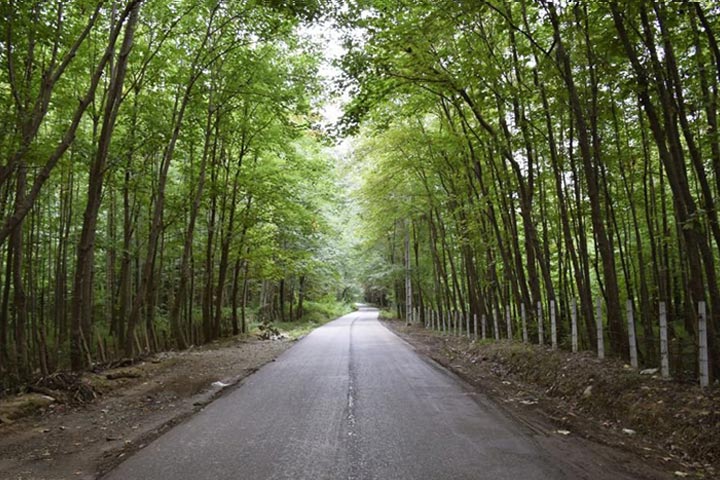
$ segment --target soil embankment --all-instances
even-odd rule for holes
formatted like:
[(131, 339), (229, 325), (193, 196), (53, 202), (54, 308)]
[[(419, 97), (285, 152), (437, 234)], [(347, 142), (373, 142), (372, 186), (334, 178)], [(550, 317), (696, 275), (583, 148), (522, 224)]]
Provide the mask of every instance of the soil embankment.
[(75, 377), (69, 374), (58, 374), (30, 387), (34, 391), (23, 396), (0, 401), (0, 479), (17, 480), (93, 479), (195, 412), (226, 390), (232, 388), (267, 362), (272, 361), (293, 344), (289, 339), (263, 340), (253, 338), (232, 340), (182, 352), (162, 353), (133, 364)]
[(720, 473), (720, 393), (717, 388), (702, 390), (697, 385), (663, 380), (656, 374), (642, 374), (617, 360), (598, 360), (591, 352), (573, 353), (553, 350), (549, 347), (510, 342), (475, 341), (462, 337), (447, 336), (415, 326), (407, 326), (398, 321), (385, 321), (386, 325), (423, 353), (452, 371), (504, 407), (508, 413), (524, 423), (547, 421), (558, 435), (576, 435), (610, 447), (619, 447), (680, 478), (717, 478)]

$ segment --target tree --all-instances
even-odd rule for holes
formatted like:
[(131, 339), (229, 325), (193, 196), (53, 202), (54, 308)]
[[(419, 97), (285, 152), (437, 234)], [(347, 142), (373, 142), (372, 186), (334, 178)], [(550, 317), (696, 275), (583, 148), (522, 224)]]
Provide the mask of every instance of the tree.
[[(392, 222), (408, 217), (418, 231), (417, 264), (433, 266), (414, 277), (412, 289), (422, 293), (421, 300), (439, 310), (456, 310), (490, 316), (509, 307), (516, 319), (523, 304), (527, 313), (536, 311), (534, 304), (555, 302), (559, 309), (561, 342), (567, 342), (570, 299), (580, 297), (585, 346), (595, 346), (593, 297), (603, 296), (613, 353), (627, 357), (627, 336), (622, 305), (628, 300), (641, 309), (644, 363), (655, 365), (657, 301), (670, 303), (677, 337), (696, 334), (697, 301), (708, 301), (711, 310), (710, 347), (717, 364), (718, 258), (716, 224), (717, 180), (715, 136), (701, 134), (716, 129), (716, 75), (709, 75), (709, 57), (717, 68), (717, 8), (697, 3), (688, 8), (651, 1), (630, 5), (589, 3), (511, 2), (491, 0), (480, 2), (419, 2), (401, 6), (392, 2), (356, 2), (339, 18), (349, 30), (344, 66), (345, 80), (354, 93), (344, 119), (347, 131), (359, 131), (365, 140), (361, 156), (370, 164), (363, 189), (368, 198), (386, 198), (396, 210), (380, 212), (369, 202), (365, 204), (367, 244), (382, 251), (391, 272), (403, 242)], [(389, 275), (382, 288), (395, 288), (395, 301), (401, 302), (402, 288)], [(677, 369), (696, 368), (676, 358)], [(409, 195), (388, 197), (389, 193), (408, 189)], [(699, 69), (699, 76), (685, 74)]]

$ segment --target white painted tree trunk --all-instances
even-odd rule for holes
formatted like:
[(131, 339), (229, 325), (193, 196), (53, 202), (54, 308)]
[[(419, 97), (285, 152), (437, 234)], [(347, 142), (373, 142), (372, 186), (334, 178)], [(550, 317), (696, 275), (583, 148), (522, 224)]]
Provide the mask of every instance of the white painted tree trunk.
[(508, 340), (512, 340), (513, 336), (512, 324), (511, 315), (510, 305), (506, 305), (506, 318), (507, 336)]
[(572, 352), (577, 353), (578, 349), (578, 336), (577, 313), (577, 301), (573, 297), (571, 305), (571, 326), (572, 348)]
[(555, 300), (550, 300), (550, 341), (552, 342), (552, 346), (553, 350), (557, 350), (557, 319), (555, 316)]
[(597, 341), (597, 354), (599, 359), (604, 359), (604, 348), (603, 325), (602, 298), (598, 296), (596, 304), (596, 319)]
[(495, 340), (499, 340), (500, 338), (499, 323), (498, 325), (497, 311), (493, 309), (493, 318), (494, 332)]
[(522, 330), (522, 334), (523, 342), (526, 343), (528, 342), (528, 338), (527, 321), (526, 307), (524, 303), (522, 303), (521, 306), (521, 314)]
[(669, 366), (669, 355), (667, 329), (667, 321), (666, 302), (660, 302), (659, 307), (660, 340), (661, 370), (662, 378), (666, 379), (670, 377)]
[(410, 235), (409, 222), (405, 221), (405, 273), (406, 307), (406, 323), (409, 324), (413, 322), (412, 313), (413, 312), (412, 297), (411, 262), (410, 251)]
[(699, 362), (700, 386), (704, 388), (709, 386), (709, 367), (708, 354), (707, 331), (707, 324), (706, 303), (702, 300), (698, 305), (698, 352)]
[(474, 313), (473, 315), (474, 329), (474, 339), (477, 340), (478, 338), (478, 322), (477, 313)]
[(539, 345), (544, 345), (544, 324), (542, 316), (542, 305), (539, 300), (537, 303), (537, 311), (538, 333), (538, 341)]
[(638, 360), (636, 340), (635, 324), (634, 319), (633, 305), (632, 300), (627, 300), (627, 319), (628, 333), (629, 351), (631, 366), (636, 369), (638, 368)]

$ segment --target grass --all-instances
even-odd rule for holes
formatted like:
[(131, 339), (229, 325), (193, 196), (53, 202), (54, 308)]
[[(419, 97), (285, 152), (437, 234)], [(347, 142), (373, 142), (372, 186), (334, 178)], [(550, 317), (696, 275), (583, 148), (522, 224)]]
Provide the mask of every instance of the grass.
[(331, 320), (329, 319), (324, 322), (306, 321), (308, 322), (278, 322), (274, 323), (275, 327), (291, 339), (296, 340), (310, 333), (311, 331), (329, 321)]
[(397, 318), (396, 311), (393, 309), (381, 309), (379, 313), (379, 318), (383, 320), (396, 320)]
[(281, 332), (294, 340), (308, 334), (314, 329), (327, 323), (343, 315), (352, 311), (353, 307), (345, 303), (325, 301), (323, 302), (306, 302), (304, 306), (305, 313), (299, 321), (287, 322), (275, 322), (273, 325)]

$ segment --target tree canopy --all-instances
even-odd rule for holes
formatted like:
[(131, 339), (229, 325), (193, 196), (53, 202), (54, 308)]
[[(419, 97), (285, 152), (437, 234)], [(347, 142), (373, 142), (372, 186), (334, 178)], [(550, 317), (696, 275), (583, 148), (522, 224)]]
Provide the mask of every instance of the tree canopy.
[(291, 2), (179, 0), (170, 2), (149, 0), (94, 1), (8, 2), (0, 6), (3, 41), (0, 51), (0, 156), (0, 250), (3, 260), (0, 306), (0, 371), (4, 386), (69, 366), (78, 369), (119, 356), (212, 341), (220, 336), (247, 331), (249, 321), (295, 320), (303, 316), (303, 301), (341, 296), (345, 285), (328, 281), (328, 277), (340, 278), (339, 261), (328, 252), (338, 231), (329, 215), (343, 193), (336, 187), (334, 160), (319, 129), (317, 106), (324, 96), (318, 76), (319, 48), (302, 35), (302, 25), (324, 14), (324, 6), (312, 0)]
[[(399, 316), (457, 315), (509, 319), (505, 336), (521, 338), (523, 318), (532, 342), (552, 341), (566, 348), (593, 348), (626, 357), (638, 338), (640, 361), (649, 367), (659, 362), (659, 312), (667, 311), (674, 373), (695, 375), (705, 317), (711, 364), (720, 365), (720, 267), (718, 88), (720, 83), (719, 8), (712, 2), (592, 2), (429, 0), (280, 1), (268, 0), (99, 0), (36, 2), (10, 0), (0, 5), (0, 260), (0, 371), (4, 387), (66, 366), (77, 370), (112, 358), (212, 341), (222, 336), (246, 332), (251, 322), (296, 320), (304, 316), (308, 301), (355, 299), (362, 283), (367, 301), (396, 307)], [(342, 75), (333, 92), (322, 78), (327, 45), (314, 44), (303, 31), (310, 25), (329, 25), (343, 34)], [(347, 98), (340, 128), (320, 127), (323, 103)], [(350, 153), (332, 153), (331, 143), (352, 137)], [(579, 335), (572, 334), (572, 318), (579, 320)]]
[[(720, 52), (716, 44), (720, 11), (712, 2), (641, 2), (354, 1), (343, 17), (348, 49), (343, 65), (347, 83), (353, 91), (344, 120), (347, 131), (360, 131), (359, 161), (366, 165), (362, 190), (367, 248), (384, 251), (385, 275), (368, 277), (366, 285), (393, 298), (404, 316), (406, 287), (402, 280), (411, 257), (412, 302), (424, 319), (429, 310), (489, 318), (510, 315), (518, 338), (520, 317), (525, 315), (536, 343), (549, 329), (551, 308), (557, 309), (560, 342), (570, 348), (570, 318), (576, 314), (581, 321), (580, 342), (586, 348), (597, 348), (597, 319), (604, 323), (611, 353), (628, 356), (628, 308), (636, 314), (641, 359), (646, 366), (658, 364), (658, 318), (661, 301), (669, 312), (673, 361), (677, 373), (696, 373), (699, 304), (706, 303), (711, 361), (718, 365), (720, 231), (717, 210), (720, 176), (717, 117)], [(402, 251), (406, 235), (411, 237), (411, 253)]]

